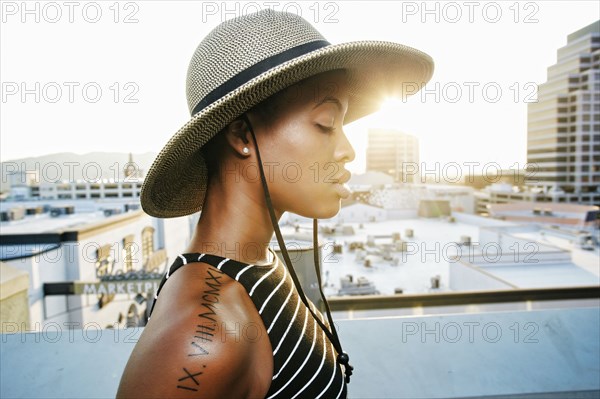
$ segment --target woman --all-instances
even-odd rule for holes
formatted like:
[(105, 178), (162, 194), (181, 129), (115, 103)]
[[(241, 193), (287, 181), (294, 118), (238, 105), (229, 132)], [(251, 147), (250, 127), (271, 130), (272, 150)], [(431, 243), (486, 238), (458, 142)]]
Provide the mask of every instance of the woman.
[[(178, 217), (202, 210), (196, 231), (186, 251), (177, 258), (162, 280), (149, 321), (130, 357), (119, 386), (118, 397), (261, 398), (345, 398), (352, 368), (335, 331), (327, 303), (323, 297), (327, 318), (306, 298), (295, 274), (277, 224), (286, 210), (313, 219), (315, 245), (318, 218), (331, 218), (339, 211), (340, 200), (350, 194), (343, 185), (350, 176), (344, 165), (356, 156), (344, 133), (343, 125), (375, 111), (384, 96), (403, 95), (408, 83), (412, 92), (429, 80), (434, 65), (428, 55), (399, 44), (380, 42), (358, 42), (331, 46), (308, 22), (293, 14), (265, 10), (221, 23), (200, 43), (189, 65), (187, 95), (192, 119), (173, 136), (152, 165), (143, 186), (141, 200), (145, 212), (156, 217)], [(285, 264), (267, 247), (275, 231)], [(315, 267), (320, 281), (318, 254), (315, 250)]]

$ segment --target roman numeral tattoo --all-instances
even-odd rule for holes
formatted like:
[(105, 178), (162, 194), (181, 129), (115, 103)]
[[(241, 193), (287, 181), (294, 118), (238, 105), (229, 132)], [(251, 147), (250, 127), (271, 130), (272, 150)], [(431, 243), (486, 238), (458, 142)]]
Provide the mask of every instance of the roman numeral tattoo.
[(212, 327), (208, 325), (204, 325), (200, 324), (201, 325), (197, 325), (196, 335), (193, 337), (201, 339), (204, 342), (209, 341), (207, 342), (212, 342), (212, 337), (214, 337), (215, 326)]
[(211, 288), (204, 290), (201, 299), (202, 299), (201, 306), (208, 311), (197, 315), (200, 317), (210, 321), (216, 324), (216, 319), (212, 316), (216, 316), (216, 309), (215, 305), (219, 303), (220, 287), (222, 284), (221, 280), (223, 272), (217, 269), (207, 268), (208, 275), (205, 279), (206, 285)]
[[(183, 368), (183, 372), (184, 371), (186, 375), (178, 379), (178, 382), (181, 382), (190, 379), (192, 380), (196, 387), (192, 386), (181, 385), (177, 384), (177, 388), (180, 389), (191, 391), (198, 391), (197, 387), (200, 385), (199, 381), (195, 378), (204, 373), (202, 371), (193, 373), (189, 371), (185, 368)], [(201, 367), (206, 368), (206, 364)], [(188, 383), (188, 381), (185, 382)]]

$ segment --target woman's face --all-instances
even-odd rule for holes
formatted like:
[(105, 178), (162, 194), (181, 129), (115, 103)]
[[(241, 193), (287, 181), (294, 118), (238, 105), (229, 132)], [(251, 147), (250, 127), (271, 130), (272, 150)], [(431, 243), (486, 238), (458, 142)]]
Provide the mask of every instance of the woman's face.
[(258, 144), (269, 189), (275, 210), (281, 212), (288, 211), (310, 218), (329, 218), (336, 215), (340, 208), (340, 199), (349, 195), (348, 190), (341, 185), (350, 179), (350, 174), (345, 168), (345, 164), (353, 160), (355, 153), (344, 132), (342, 124), (348, 107), (348, 90), (344, 71), (331, 71), (308, 79), (287, 89), (276, 97), (272, 115), (266, 118), (251, 117)]

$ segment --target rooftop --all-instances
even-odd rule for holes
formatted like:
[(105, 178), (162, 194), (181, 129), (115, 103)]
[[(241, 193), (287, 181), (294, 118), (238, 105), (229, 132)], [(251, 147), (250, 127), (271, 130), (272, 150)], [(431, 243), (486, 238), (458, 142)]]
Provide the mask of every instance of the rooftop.
[(527, 265), (488, 265), (484, 266), (485, 271), (491, 273), (497, 277), (514, 285), (518, 288), (532, 288), (576, 286), (589, 286), (598, 285), (600, 281), (598, 277), (570, 262), (557, 262), (555, 263), (546, 263)]
[[(340, 278), (350, 273), (357, 278), (363, 276), (371, 280), (382, 294), (393, 294), (396, 287), (402, 287), (405, 293), (429, 292), (430, 278), (436, 275), (441, 275), (441, 290), (447, 289), (448, 275), (448, 259), (462, 249), (457, 244), (463, 235), (468, 235), (475, 241), (479, 231), (479, 226), (473, 224), (457, 222), (452, 223), (439, 219), (413, 218), (380, 222), (364, 222), (361, 229), (359, 223), (345, 223), (354, 227), (355, 235), (335, 235), (323, 236), (322, 271), (326, 285), (325, 292), (327, 296), (336, 295), (340, 285)], [(366, 242), (368, 236), (390, 236), (375, 239), (376, 244), (392, 242), (391, 234), (398, 231), (402, 238), (411, 241), (406, 254), (396, 253), (399, 258), (398, 266), (380, 257), (374, 257), (371, 267), (365, 267), (364, 262), (356, 260), (357, 251), (350, 251), (349, 244), (356, 241)], [(345, 243), (342, 253), (333, 253), (333, 242)], [(404, 238), (406, 229), (414, 229), (414, 238)], [(300, 224), (302, 229), (312, 229), (312, 225), (308, 223)], [(282, 229), (282, 232), (291, 231), (289, 227)], [(321, 223), (321, 227), (327, 224)]]
[(48, 206), (53, 207), (57, 207), (74, 206), (74, 213), (52, 217), (49, 212), (30, 215), (25, 215), (23, 219), (1, 222), (2, 229), (1, 235), (26, 234), (38, 234), (42, 233), (55, 232), (76, 227), (82, 227), (106, 220), (107, 216), (103, 211), (117, 209), (123, 211), (125, 204), (139, 204), (139, 201), (131, 198), (125, 199), (103, 200), (49, 200), (9, 202), (0, 202), (0, 211), (6, 211), (15, 208), (32, 208)]

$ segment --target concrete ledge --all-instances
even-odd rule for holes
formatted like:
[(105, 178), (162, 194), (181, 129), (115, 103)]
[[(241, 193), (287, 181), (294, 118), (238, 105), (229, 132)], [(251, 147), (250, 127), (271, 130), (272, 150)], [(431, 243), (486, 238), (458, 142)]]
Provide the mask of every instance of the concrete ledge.
[(401, 317), (382, 319), (345, 320), (337, 322), (341, 342), (355, 368), (349, 388), (350, 398), (518, 398), (579, 398), (600, 397), (600, 309), (596, 308), (486, 313), (435, 316)]
[(5, 299), (22, 291), (27, 291), (29, 286), (29, 274), (25, 271), (14, 268), (3, 262), (0, 262), (0, 302)]
[[(14, 268), (5, 263), (0, 262), (0, 332), (12, 332), (24, 330), (29, 328), (30, 315), (28, 291), (29, 285), (29, 276), (28, 272)], [(6, 329), (7, 323), (11, 323), (18, 326), (17, 328), (11, 327), (10, 331)]]
[[(568, 309), (389, 318), (381, 319), (345, 320), (336, 322), (342, 343), (355, 369), (349, 389), (349, 398), (477, 398), (500, 399), (583, 398), (597, 397), (600, 392), (600, 311), (596, 307), (583, 309), (573, 308)], [(125, 364), (143, 329), (113, 330), (100, 330), (89, 324), (84, 330), (69, 330), (66, 326), (50, 323), (39, 333), (5, 334), (0, 336), (0, 398), (114, 398)]]

